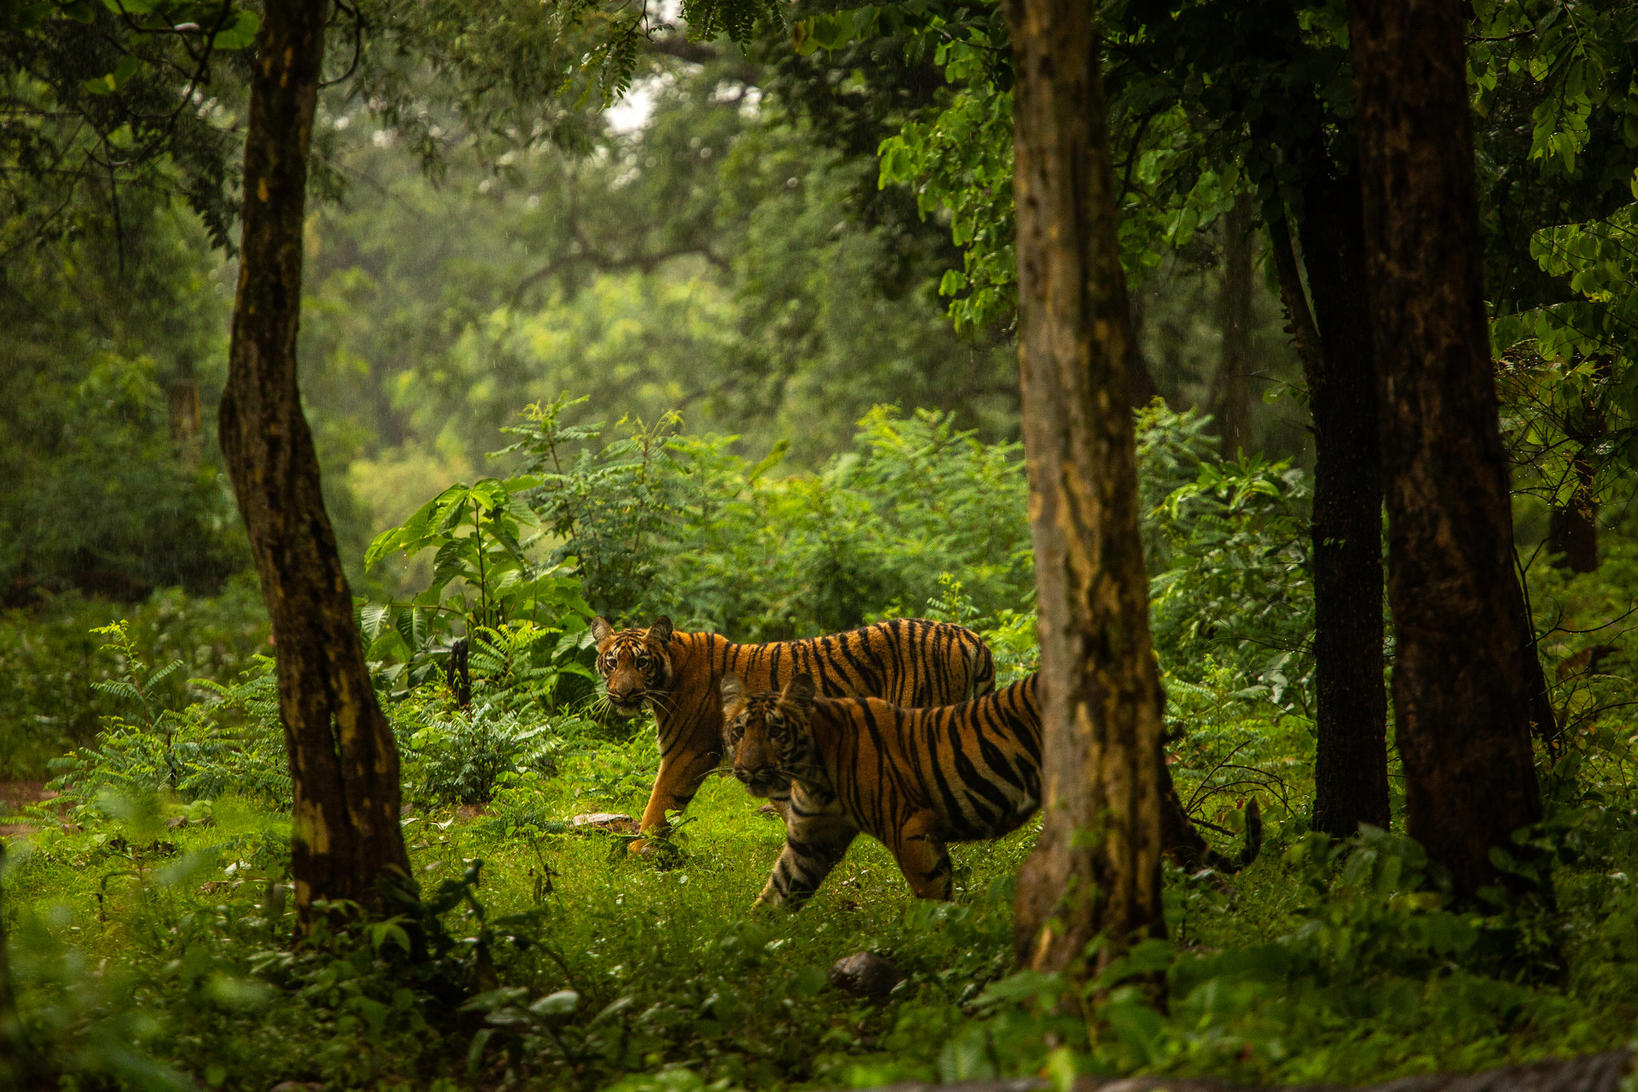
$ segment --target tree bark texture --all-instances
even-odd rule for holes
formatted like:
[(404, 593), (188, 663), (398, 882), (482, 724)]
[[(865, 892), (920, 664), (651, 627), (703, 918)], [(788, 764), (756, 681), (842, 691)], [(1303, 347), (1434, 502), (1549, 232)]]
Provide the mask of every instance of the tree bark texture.
[(1222, 336), (1222, 352), (1217, 381), (1218, 394), (1216, 411), (1223, 454), (1231, 458), (1250, 450), (1251, 399), (1250, 390), (1250, 329), (1252, 318), (1252, 209), (1250, 195), (1241, 194), (1224, 219), (1223, 256), (1223, 273), (1219, 304), (1219, 324)]
[(1314, 828), (1342, 838), (1353, 834), (1363, 821), (1386, 829), (1390, 821), (1386, 752), (1386, 696), (1382, 594), (1382, 487), (1376, 359), (1373, 352), (1365, 281), (1363, 228), (1357, 176), (1317, 177), (1305, 187), (1298, 236), (1312, 300), (1319, 352), (1302, 355), (1314, 426), (1316, 457), (1311, 538), (1315, 603), (1316, 735)]
[(1459, 893), (1470, 894), (1496, 877), (1489, 850), (1508, 845), (1510, 832), (1539, 818), (1541, 806), (1530, 741), (1530, 697), (1520, 662), (1518, 617), (1522, 602), (1515, 578), (1507, 476), (1482, 297), (1481, 244), (1475, 201), (1472, 132), (1467, 102), (1461, 4), (1456, 0), (1350, 0), (1349, 17), (1358, 99), (1358, 133), (1375, 346), (1382, 376), (1382, 431), (1389, 524), (1389, 597), (1398, 645), (1393, 687), (1397, 739), (1406, 777), (1406, 830), (1449, 870)]
[(1147, 585), (1138, 533), (1134, 443), (1127, 394), (1135, 353), (1125, 284), (1116, 246), (1114, 193), (1091, 7), (1080, 0), (1007, 0), (1015, 73), (1015, 193), (1018, 225), (1020, 369), (1039, 608), (1043, 697), (1044, 829), (1017, 882), (1016, 935), (1021, 957), (1033, 968), (1087, 974), (1086, 946), (1101, 933), (1109, 940), (1094, 958), (1098, 967), (1132, 941), (1163, 933), (1161, 886), (1162, 765), (1160, 693), (1148, 626)]
[(270, 613), (280, 700), (294, 790), (292, 862), (297, 910), (305, 923), (315, 900), (351, 900), (371, 909), (381, 906), (384, 877), (407, 887), (412, 882), (400, 825), (399, 762), (394, 740), (372, 690), (348, 587), (322, 498), (318, 463), (299, 399), (296, 354), (300, 296), (307, 156), (322, 61), (326, 0), (294, 0), (268, 5), (254, 68), (244, 161), (244, 201), (241, 259), (231, 336), (229, 376), (219, 409), (221, 443)]

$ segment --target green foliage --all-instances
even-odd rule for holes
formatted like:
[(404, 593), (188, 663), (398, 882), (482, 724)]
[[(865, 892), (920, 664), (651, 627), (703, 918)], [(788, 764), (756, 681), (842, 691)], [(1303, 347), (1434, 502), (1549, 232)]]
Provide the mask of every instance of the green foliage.
[[(913, 186), (919, 213), (925, 218), (937, 216), (948, 221), (952, 242), (962, 253), (963, 269), (946, 271), (939, 283), (940, 294), (951, 298), (950, 314), (958, 328), (971, 329), (1007, 321), (1016, 309), (1012, 169), (1012, 105), (1009, 42), (998, 8), (979, 14), (963, 11), (952, 21), (935, 15), (915, 31), (908, 49), (932, 51), (932, 59), (955, 89), (950, 102), (929, 119), (907, 121), (900, 132), (881, 141), (879, 184)], [(853, 16), (852, 33), (861, 33), (860, 16), (868, 12), (871, 21), (901, 21), (889, 7), (875, 7), (812, 22), (815, 38), (822, 46), (842, 32), (834, 23)]]
[[(730, 453), (730, 436), (683, 436), (673, 415), (652, 426), (631, 422), (605, 442), (603, 426), (567, 427), (559, 414), (572, 403), (563, 398), (547, 407), (531, 407), (528, 423), (511, 430), (522, 438), (504, 453), (521, 459), (519, 470), (543, 482), (527, 499), (560, 540), (555, 558), (574, 558), (586, 583), (587, 600), (600, 612), (618, 619), (662, 612), (745, 639), (778, 639), (799, 632), (836, 631), (861, 624), (895, 603), (915, 612), (937, 591), (941, 574), (960, 568), (963, 588), (983, 615), (1025, 600), (1032, 579), (1023, 511), (1022, 467), (1017, 444), (985, 445), (946, 416), (923, 412), (907, 419), (882, 406), (861, 421), (855, 451), (833, 458), (815, 475), (774, 476), (782, 448), (755, 463)], [(951, 520), (918, 499), (937, 494), (962, 516)]]
[(117, 714), (107, 716), (93, 741), (52, 762), (57, 775), (52, 785), (84, 812), (106, 809), (119, 799), (165, 792), (183, 801), (209, 800), (227, 792), (287, 807), (292, 797), (272, 659), (261, 657), (230, 686), (199, 679), (191, 681), (210, 696), (179, 709), (164, 692), (165, 680), (178, 676), (184, 665), (176, 659), (156, 668), (144, 661), (123, 620), (92, 631), (110, 638), (102, 650), (114, 653), (122, 665), (119, 676), (93, 683), (93, 687), (132, 708), (135, 720)]
[(214, 259), (201, 255), (203, 235), (184, 210), (130, 196), (121, 210), (125, 267), (109, 258), (108, 223), (87, 224), (83, 235), (55, 247), (29, 248), (6, 257), (6, 289), (0, 299), (0, 461), (0, 590), (7, 605), (21, 606), (69, 588), (135, 603), (160, 586), (180, 584), (199, 594), (212, 591), (248, 560), (232, 499), (211, 455), (213, 430), (195, 399), (225, 361), (225, 286)]
[[(109, 605), (65, 595), (26, 611), (14, 610), (0, 614), (0, 705), (8, 712), (0, 721), (0, 776), (10, 779), (43, 777), (48, 760), (73, 746), (89, 743), (107, 719), (132, 713), (126, 699), (101, 684), (122, 679), (131, 660), (102, 651), (94, 629), (109, 618)], [(235, 580), (214, 598), (190, 597), (180, 589), (169, 589), (127, 609), (123, 635), (132, 659), (148, 664), (182, 660), (195, 672), (211, 678), (229, 678), (246, 667), (258, 647), (266, 647), (267, 629), (260, 598), (253, 582)], [(207, 697), (213, 684), (198, 678), (184, 681), (178, 672), (159, 683), (149, 702), (168, 709)]]
[(1224, 460), (1204, 418), (1173, 413), (1157, 403), (1141, 414), (1137, 433), (1146, 554), (1150, 574), (1151, 623), (1158, 655), (1173, 681), (1201, 684), (1221, 669), (1241, 681), (1231, 696), (1236, 702), (1267, 703), (1282, 713), (1307, 713), (1312, 689), (1312, 586), (1308, 568), (1308, 485), (1304, 473), (1286, 461), (1270, 462), (1255, 454)]
[[(356, 1086), (402, 1083), (453, 1089), (477, 1081), (528, 1088), (871, 1087), (886, 1081), (1038, 1075), (1205, 1075), (1252, 1084), (1372, 1080), (1606, 1049), (1627, 1040), (1637, 963), (1628, 876), (1638, 852), (1624, 781), (1571, 779), (1612, 796), (1562, 795), (1554, 821), (1531, 836), (1555, 863), (1560, 906), (1548, 919), (1527, 908), (1456, 911), (1429, 881), (1424, 854), (1403, 838), (1371, 831), (1346, 844), (1304, 839), (1228, 880), (1166, 876), (1171, 941), (1147, 943), (1114, 964), (1071, 1006), (1060, 1005), (1064, 983), (1038, 975), (1010, 975), (1011, 876), (1033, 836), (957, 850), (959, 894), (955, 904), (914, 903), (881, 847), (858, 845), (802, 915), (746, 912), (779, 848), (779, 830), (730, 779), (710, 779), (691, 809), (686, 854), (665, 869), (627, 854), (619, 837), (575, 831), (565, 820), (577, 810), (638, 807), (648, 791), (644, 779), (592, 790), (584, 777), (627, 752), (596, 744), (564, 758), (558, 776), (506, 774), (483, 817), (471, 823), (434, 810), (405, 826), (426, 906), (292, 947), (284, 817), (220, 798), (210, 820), (167, 829), (134, 801), (80, 833), (47, 831), (9, 856), (5, 879), (21, 1010), (33, 1039), (76, 1080), (160, 1072), (167, 1080), (261, 1088), (292, 1079)], [(907, 977), (885, 1000), (867, 1002), (826, 986), (828, 963), (863, 948), (889, 956)], [(1547, 937), (1563, 970), (1541, 979), (1515, 953)], [(654, 759), (652, 738), (634, 750), (640, 764)], [(1145, 983), (1160, 976), (1164, 1009)]]
[(529, 771), (548, 776), (555, 773), (569, 737), (586, 731), (574, 717), (543, 717), (539, 709), (510, 709), (483, 701), (467, 709), (421, 709), (412, 701), (394, 708), (393, 725), (399, 737), (405, 787), (413, 798), (436, 804), (482, 804), (490, 802), (499, 781), (506, 775)]
[[(122, 194), (183, 195), (203, 220), (214, 244), (225, 248), (232, 205), (227, 161), (238, 148), (229, 126), (220, 124), (223, 101), (234, 102), (243, 89), (234, 55), (252, 45), (261, 17), (255, 10), (215, 0), (130, 0), (117, 5), (75, 0), (65, 3), (10, 3), (0, 24), (0, 78), (6, 82), (9, 107), (1, 121), (0, 250), (8, 253), (33, 242), (66, 238), (100, 212), (118, 213)], [(200, 109), (206, 85), (218, 109)]]
[(406, 603), (360, 604), (359, 619), (369, 658), (385, 665), (377, 670), (385, 682), (415, 685), (428, 679), (437, 666), (427, 653), (448, 651), (451, 640), (463, 632), (468, 642), (471, 669), (521, 700), (552, 703), (565, 676), (591, 681), (596, 677), (584, 660), (590, 609), (579, 594), (578, 582), (559, 565), (532, 561), (534, 538), (522, 532), (535, 518), (513, 493), (533, 487), (538, 478), (516, 478), (505, 482), (490, 478), (451, 486), (421, 506), (405, 523), (377, 534), (365, 555), (366, 568), (402, 552), (409, 560), (429, 550), (434, 554), (429, 586)]

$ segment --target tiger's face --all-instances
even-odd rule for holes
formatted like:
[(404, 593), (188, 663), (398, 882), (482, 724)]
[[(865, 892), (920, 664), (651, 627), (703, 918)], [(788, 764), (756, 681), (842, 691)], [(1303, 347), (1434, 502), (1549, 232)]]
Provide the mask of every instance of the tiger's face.
[(731, 673), (723, 677), (721, 684), (724, 709), (724, 745), (732, 753), (734, 774), (754, 796), (766, 798), (786, 795), (792, 780), (813, 781), (819, 776), (820, 764), (809, 723), (815, 690), (811, 677), (805, 673), (796, 675), (782, 691), (765, 691), (747, 695), (741, 680)]
[(634, 628), (615, 631), (603, 617), (594, 618), (590, 628), (597, 647), (596, 668), (605, 686), (608, 703), (620, 714), (630, 716), (640, 713), (644, 705), (668, 693), (672, 680), (670, 650), (672, 623), (668, 617), (662, 616), (646, 629)]

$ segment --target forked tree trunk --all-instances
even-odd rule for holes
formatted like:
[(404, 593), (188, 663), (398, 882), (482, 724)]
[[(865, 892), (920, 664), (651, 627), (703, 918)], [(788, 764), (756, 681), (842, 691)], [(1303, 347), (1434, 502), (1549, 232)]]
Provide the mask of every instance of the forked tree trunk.
[(1405, 770), (1407, 831), (1449, 870), (1460, 894), (1469, 895), (1497, 877), (1489, 854), (1516, 829), (1539, 818), (1541, 805), (1531, 749), (1528, 687), (1520, 669), (1518, 613), (1506, 471), (1483, 304), (1471, 126), (1465, 79), (1462, 11), (1458, 0), (1349, 0), (1349, 18), (1358, 94), (1358, 131), (1375, 346), (1383, 377), (1383, 427), (1390, 552), (1389, 594), (1398, 649), (1393, 686), (1398, 743)]
[(314, 900), (351, 900), (370, 910), (382, 906), (384, 879), (412, 890), (407, 853), (399, 824), (400, 793), (398, 753), (368, 677), (350, 593), (321, 496), (319, 467), (299, 399), (296, 365), (307, 157), (320, 73), (327, 0), (295, 0), (268, 5), (253, 76), (245, 152), (242, 250), (230, 346), (230, 370), (220, 409), (221, 445), (251, 543), (275, 641), (279, 696), (294, 790), (292, 864), (298, 913), (309, 922)]
[(1097, 969), (1082, 962), (1089, 941), (1101, 933), (1108, 939), (1095, 958), (1098, 967), (1131, 942), (1163, 933), (1160, 860), (1162, 805), (1161, 710), (1147, 615), (1147, 587), (1138, 533), (1134, 445), (1127, 396), (1134, 351), (1124, 279), (1116, 245), (1113, 185), (1091, 7), (1080, 0), (1006, 0), (1015, 69), (1015, 189), (1018, 231), (1021, 386), (1039, 605), (1044, 715), (1044, 829), (1017, 882), (1016, 935), (1021, 956), (1031, 967), (1082, 975)]

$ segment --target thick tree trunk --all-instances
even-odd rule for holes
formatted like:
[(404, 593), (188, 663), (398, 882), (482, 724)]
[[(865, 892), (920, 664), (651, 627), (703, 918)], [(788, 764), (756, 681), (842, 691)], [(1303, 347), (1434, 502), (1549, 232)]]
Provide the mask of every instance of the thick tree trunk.
[(1252, 315), (1252, 209), (1249, 195), (1241, 194), (1224, 220), (1222, 284), (1219, 301), (1219, 323), (1222, 335), (1222, 348), (1215, 409), (1223, 453), (1231, 458), (1250, 450), (1250, 330)]
[(370, 909), (382, 906), (384, 879), (410, 890), (409, 863), (399, 824), (400, 793), (398, 752), (370, 685), (348, 587), (320, 492), (319, 467), (299, 399), (296, 363), (307, 157), (322, 57), (326, 0), (299, 0), (268, 5), (253, 77), (245, 152), (242, 250), (231, 338), (229, 375), (220, 406), (221, 445), (249, 536), (272, 624), (280, 699), (294, 789), (292, 862), (297, 909), (306, 922), (314, 900), (350, 900)]
[(1099, 966), (1135, 940), (1164, 933), (1161, 893), (1162, 754), (1158, 680), (1149, 634), (1145, 575), (1138, 532), (1132, 423), (1126, 399), (1135, 353), (1125, 286), (1116, 243), (1112, 177), (1091, 7), (1078, 0), (1006, 0), (1015, 69), (1015, 189), (1018, 229), (1021, 382), (1039, 604), (1044, 716), (1044, 829), (1018, 880), (1016, 932), (1021, 956), (1034, 968), (1083, 975), (1096, 969), (1083, 963), (1088, 942), (1101, 934), (1107, 939), (1094, 958)]
[(1541, 806), (1529, 735), (1529, 696), (1520, 663), (1510, 508), (1483, 302), (1471, 128), (1465, 80), (1462, 12), (1458, 0), (1350, 0), (1349, 16), (1358, 95), (1358, 130), (1375, 347), (1381, 370), (1390, 560), (1389, 594), (1397, 641), (1394, 690), (1397, 736), (1406, 782), (1406, 829), (1452, 874), (1458, 893), (1469, 895), (1496, 878), (1489, 851), (1509, 844), (1510, 832), (1539, 818)]
[(1390, 820), (1387, 777), (1381, 539), (1382, 482), (1378, 424), (1377, 364), (1373, 354), (1364, 280), (1364, 240), (1356, 176), (1317, 179), (1306, 187), (1299, 235), (1318, 337), (1318, 352), (1302, 355), (1315, 431), (1316, 458), (1311, 536), (1316, 619), (1316, 739), (1314, 828), (1338, 836), (1351, 836), (1362, 822), (1386, 828)]

